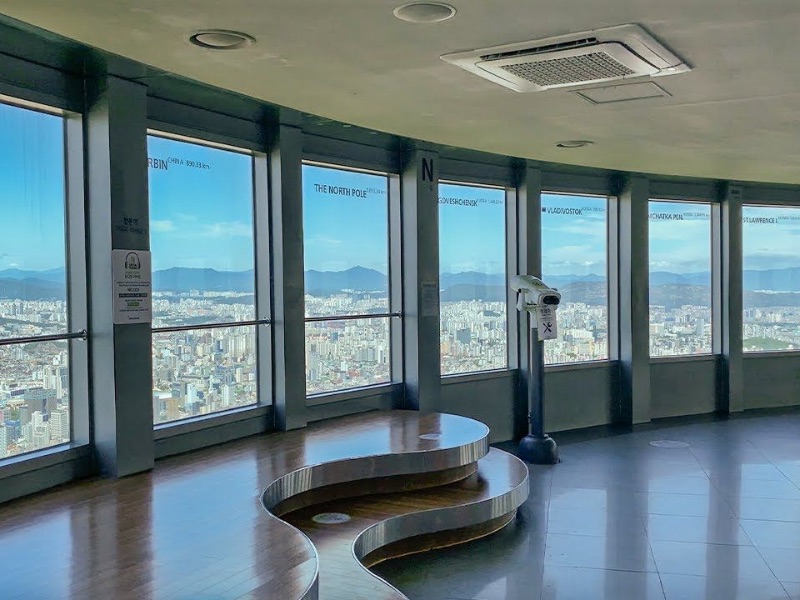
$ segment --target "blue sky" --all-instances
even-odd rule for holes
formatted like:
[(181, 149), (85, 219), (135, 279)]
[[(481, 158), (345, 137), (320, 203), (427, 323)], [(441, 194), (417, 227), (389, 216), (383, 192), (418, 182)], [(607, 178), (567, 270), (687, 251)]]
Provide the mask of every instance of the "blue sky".
[[(162, 138), (148, 137), (148, 156), (170, 162), (166, 170), (150, 168), (151, 241), (154, 270), (172, 267), (206, 267), (222, 270), (245, 270), (253, 268), (253, 216), (252, 161), (249, 155)], [(0, 103), (0, 224), (0, 269), (46, 270), (65, 266), (63, 125), (62, 118)], [(303, 169), (306, 269), (342, 270), (359, 265), (387, 272), (387, 178), (383, 176), (307, 165)], [(476, 201), (476, 205), (440, 204), (440, 265), (442, 272), (477, 271), (502, 274), (505, 262), (505, 199), (503, 190), (441, 183), (439, 197)], [(555, 275), (605, 273), (605, 198), (544, 194), (543, 208), (575, 208), (580, 214), (542, 214), (543, 272)], [(744, 265), (746, 269), (800, 268), (800, 208), (745, 206), (743, 211)], [(650, 219), (650, 269), (680, 273), (706, 271), (709, 267), (709, 217), (693, 215), (681, 220)], [(651, 212), (675, 214), (685, 212), (710, 214), (709, 204), (651, 203)], [(314, 184), (361, 190), (365, 198), (320, 191)]]
[(331, 271), (342, 271), (355, 266), (361, 266), (388, 274), (388, 180), (386, 176), (308, 165), (303, 165), (304, 256), (306, 270)]
[[(237, 271), (252, 269), (254, 264), (252, 159), (249, 155), (168, 139), (150, 136), (148, 140), (148, 158), (168, 161), (167, 170), (149, 167), (150, 229), (153, 271), (174, 267), (211, 268), (218, 270)], [(189, 161), (202, 166), (192, 166)]]
[(441, 183), (439, 189), (440, 270), (443, 274), (470, 271), (492, 274), (505, 274), (506, 254), (506, 227), (505, 190), (501, 189), (449, 184)]
[(682, 274), (689, 273), (711, 272), (711, 204), (652, 201), (649, 204), (649, 263), (651, 272), (662, 271)]
[(47, 270), (65, 266), (63, 125), (61, 118), (0, 103), (0, 207), (0, 269)]
[(607, 201), (606, 197), (588, 196), (579, 196), (543, 193), (541, 201), (542, 207), (541, 223), (542, 229), (542, 269), (544, 277), (555, 275), (596, 275), (607, 276)]
[(769, 269), (796, 268), (800, 267), (800, 208), (744, 206), (743, 211), (743, 235), (744, 269), (761, 270)]

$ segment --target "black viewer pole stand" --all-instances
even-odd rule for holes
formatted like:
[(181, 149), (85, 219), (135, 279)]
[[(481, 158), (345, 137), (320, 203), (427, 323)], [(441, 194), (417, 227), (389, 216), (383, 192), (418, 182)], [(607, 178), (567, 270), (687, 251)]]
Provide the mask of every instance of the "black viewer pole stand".
[(531, 464), (550, 465), (559, 463), (557, 444), (552, 438), (544, 433), (544, 342), (538, 339), (538, 330), (533, 326), (537, 324), (534, 314), (526, 309), (529, 325), (528, 329), (529, 341), (529, 376), (527, 389), (528, 393), (529, 417), (529, 434), (520, 441), (518, 449), (518, 454), (521, 459)]

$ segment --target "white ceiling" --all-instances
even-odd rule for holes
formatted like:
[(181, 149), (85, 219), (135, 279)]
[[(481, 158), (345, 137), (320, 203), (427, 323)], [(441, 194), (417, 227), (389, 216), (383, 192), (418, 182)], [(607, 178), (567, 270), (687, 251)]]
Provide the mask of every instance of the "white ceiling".
[[(0, 0), (0, 13), (171, 72), (299, 110), (370, 128), (439, 143), (549, 161), (641, 172), (800, 184), (800, 2), (796, 0), (486, 0), (450, 0), (459, 11), (453, 19), (439, 24), (413, 24), (395, 19), (391, 10), (404, 0)], [(657, 79), (673, 96), (597, 107), (569, 92), (517, 94), (442, 62), (438, 56), (454, 51), (533, 39), (627, 23), (640, 23), (694, 68), (690, 73)], [(257, 37), (257, 46), (236, 52), (205, 52), (186, 43), (187, 35), (200, 28), (238, 29)], [(578, 150), (557, 149), (555, 142), (567, 139), (592, 139), (596, 145)]]

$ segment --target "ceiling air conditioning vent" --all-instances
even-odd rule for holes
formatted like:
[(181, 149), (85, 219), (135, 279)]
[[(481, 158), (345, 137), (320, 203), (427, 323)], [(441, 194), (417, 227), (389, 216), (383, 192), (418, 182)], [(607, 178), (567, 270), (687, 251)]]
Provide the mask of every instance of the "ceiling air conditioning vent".
[(689, 71), (690, 67), (669, 51), (637, 25), (631, 24), (534, 41), (512, 44), (444, 55), (442, 59), (489, 80), (519, 92), (540, 91), (578, 87), (583, 85), (622, 81), (635, 78), (661, 76)]
[(512, 58), (518, 56), (534, 55), (539, 53), (576, 48), (596, 44), (598, 41), (596, 37), (590, 37), (564, 42), (524, 48), (524, 49), (512, 51), (498, 52), (481, 56), (482, 61), (508, 58)]

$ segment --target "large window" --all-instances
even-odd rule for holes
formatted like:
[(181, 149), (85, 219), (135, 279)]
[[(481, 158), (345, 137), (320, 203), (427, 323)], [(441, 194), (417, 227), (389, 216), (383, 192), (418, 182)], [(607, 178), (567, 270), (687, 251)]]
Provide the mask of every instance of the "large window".
[(445, 375), (506, 368), (508, 364), (507, 335), (506, 222), (505, 189), (440, 183), (439, 190), (440, 284), (441, 318), (441, 373)]
[(743, 306), (744, 310), (743, 323), (744, 350), (749, 352), (800, 350), (800, 251), (800, 207), (776, 207), (744, 206), (743, 211)]
[(258, 326), (255, 309), (253, 156), (247, 154), (149, 135), (148, 146), (151, 245), (153, 272), (153, 403), (154, 423), (159, 424), (258, 403), (256, 338)]
[(389, 200), (387, 175), (368, 173), (306, 163), (303, 167), (303, 192), (306, 326), (305, 339), (307, 391), (310, 395), (391, 382), (391, 320), (399, 317), (390, 295)]
[(544, 282), (558, 289), (562, 296), (561, 304), (558, 309), (558, 338), (545, 343), (545, 362), (551, 364), (608, 359), (608, 347), (607, 209), (608, 201), (606, 197), (568, 195), (544, 193), (541, 199), (542, 273)]
[(711, 229), (711, 206), (707, 203), (654, 201), (649, 203), (649, 248), (650, 356), (663, 356), (703, 354), (712, 352)]
[(64, 121), (61, 117), (0, 103), (0, 304), (0, 459), (71, 442), (71, 421), (69, 359), (70, 322), (67, 302), (67, 274), (66, 245)]

